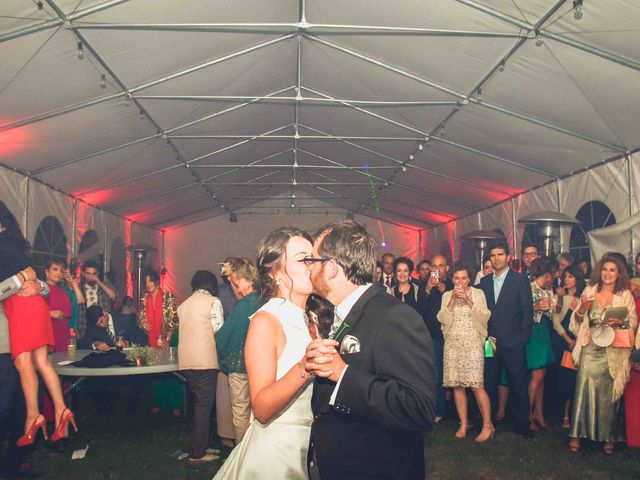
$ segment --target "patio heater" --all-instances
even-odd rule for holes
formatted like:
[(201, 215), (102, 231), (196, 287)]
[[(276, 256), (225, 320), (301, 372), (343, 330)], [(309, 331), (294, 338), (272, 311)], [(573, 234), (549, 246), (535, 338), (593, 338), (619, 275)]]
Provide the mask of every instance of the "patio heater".
[(487, 248), (490, 242), (500, 240), (504, 240), (504, 236), (491, 230), (478, 230), (465, 233), (459, 238), (473, 240), (476, 248), (476, 262), (481, 267), (488, 255)]
[(544, 211), (529, 215), (518, 220), (519, 223), (526, 224), (531, 224), (536, 226), (537, 235), (543, 255), (549, 257), (558, 252), (559, 250), (560, 227), (567, 226), (580, 225), (579, 221), (562, 213), (549, 211)]
[(134, 289), (134, 291), (138, 311), (141, 307), (142, 297), (144, 293), (143, 284), (143, 279), (142, 277), (147, 255), (150, 252), (157, 251), (154, 247), (143, 245), (132, 245), (126, 248), (131, 252), (133, 261), (134, 271), (136, 278)]

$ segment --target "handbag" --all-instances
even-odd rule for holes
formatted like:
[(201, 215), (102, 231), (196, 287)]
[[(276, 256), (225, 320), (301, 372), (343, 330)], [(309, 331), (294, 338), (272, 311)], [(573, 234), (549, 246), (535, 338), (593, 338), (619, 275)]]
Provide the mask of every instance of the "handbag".
[(633, 329), (628, 326), (622, 326), (613, 329), (615, 336), (611, 346), (621, 348), (632, 348), (634, 345), (634, 340)]
[(561, 367), (573, 370), (577, 370), (577, 368), (573, 360), (572, 354), (570, 351), (566, 350), (563, 353), (562, 358), (560, 364)]
[(484, 357), (487, 358), (492, 358), (495, 356), (496, 348), (496, 339), (490, 336), (485, 339), (484, 344)]

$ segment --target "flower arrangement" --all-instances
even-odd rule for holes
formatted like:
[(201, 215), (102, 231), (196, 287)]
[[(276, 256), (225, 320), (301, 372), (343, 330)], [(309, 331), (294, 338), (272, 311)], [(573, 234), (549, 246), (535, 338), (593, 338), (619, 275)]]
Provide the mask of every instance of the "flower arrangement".
[(157, 352), (150, 347), (146, 346), (140, 346), (135, 344), (131, 346), (131, 350), (127, 352), (127, 358), (136, 362), (140, 366), (150, 366), (156, 364), (158, 359)]

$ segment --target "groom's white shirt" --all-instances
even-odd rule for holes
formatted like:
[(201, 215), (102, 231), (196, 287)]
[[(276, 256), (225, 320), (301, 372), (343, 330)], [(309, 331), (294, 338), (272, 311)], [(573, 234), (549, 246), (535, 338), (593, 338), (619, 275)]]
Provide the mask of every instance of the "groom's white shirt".
[[(341, 302), (336, 308), (337, 317), (344, 321), (355, 304), (369, 287), (373, 286), (372, 282), (358, 287)], [(329, 401), (329, 405), (334, 405), (335, 401), (341, 382), (348, 367), (348, 365), (346, 365), (339, 378), (333, 391)], [(339, 344), (337, 349), (339, 352)]]

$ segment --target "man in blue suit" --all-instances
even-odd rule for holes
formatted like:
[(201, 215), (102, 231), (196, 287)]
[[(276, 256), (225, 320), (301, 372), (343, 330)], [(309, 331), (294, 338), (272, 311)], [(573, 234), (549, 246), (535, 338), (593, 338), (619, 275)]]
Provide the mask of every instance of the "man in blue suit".
[(499, 242), (489, 246), (490, 257), (493, 267), (493, 274), (483, 277), (479, 286), (484, 291), (491, 316), (488, 326), (488, 334), (496, 338), (496, 356), (485, 361), (485, 385), (494, 409), (497, 404), (497, 388), (501, 370), (505, 369), (513, 405), (514, 420), (517, 432), (528, 438), (531, 436), (528, 426), (530, 413), (527, 385), (527, 372), (526, 347), (530, 336), (533, 319), (533, 305), (531, 287), (526, 277), (509, 268), (510, 251), (507, 243)]

